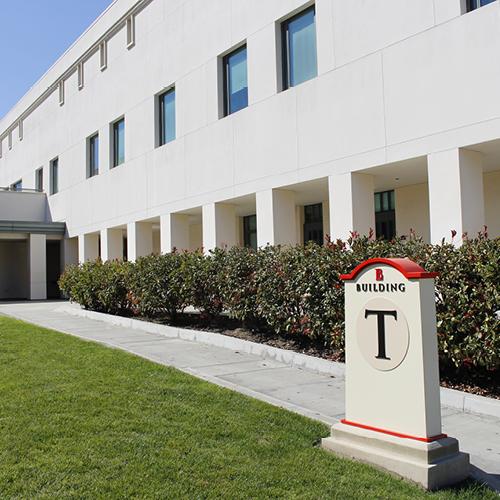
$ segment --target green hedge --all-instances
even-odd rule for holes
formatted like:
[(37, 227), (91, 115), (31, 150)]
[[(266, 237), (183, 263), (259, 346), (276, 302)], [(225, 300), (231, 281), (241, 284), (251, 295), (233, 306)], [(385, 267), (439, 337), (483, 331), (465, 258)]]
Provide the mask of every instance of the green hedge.
[(172, 321), (188, 306), (196, 307), (208, 321), (224, 312), (247, 325), (258, 325), (265, 330), (285, 335), (307, 337), (326, 347), (344, 351), (344, 310), (343, 285), (338, 276), (350, 271), (360, 262), (372, 257), (409, 257), (429, 271), (437, 271), (441, 274), (436, 280), (436, 298), (439, 351), (442, 365), (497, 371), (500, 367), (500, 296), (500, 238), (490, 240), (482, 236), (465, 242), (458, 248), (450, 244), (430, 245), (413, 236), (387, 241), (354, 235), (347, 241), (329, 242), (326, 246), (266, 247), (256, 252), (248, 249), (215, 250), (206, 256), (199, 252), (172, 253), (141, 258), (135, 263), (112, 262), (104, 263), (99, 261), (68, 268), (60, 280), (60, 287), (67, 296), (87, 309), (114, 314), (127, 314), (150, 318), (167, 317)]

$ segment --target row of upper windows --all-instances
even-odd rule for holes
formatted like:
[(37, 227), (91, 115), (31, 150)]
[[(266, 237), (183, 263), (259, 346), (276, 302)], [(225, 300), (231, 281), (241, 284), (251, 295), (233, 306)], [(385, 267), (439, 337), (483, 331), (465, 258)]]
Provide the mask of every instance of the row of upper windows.
[[(283, 91), (317, 76), (315, 10), (313, 6), (283, 22), (281, 31), (283, 52)], [(224, 116), (234, 113), (248, 106), (247, 50), (246, 45), (242, 45), (222, 58), (223, 76), (223, 106)], [(175, 86), (157, 96), (155, 105), (157, 110), (156, 139), (157, 148), (176, 139)], [(110, 162), (112, 169), (125, 162), (125, 117), (110, 124)], [(86, 174), (88, 179), (99, 174), (99, 134), (95, 133), (86, 139)], [(50, 194), (58, 193), (58, 158), (50, 162)], [(37, 190), (43, 190), (43, 170), (41, 175), (36, 175)]]
[[(175, 139), (175, 88), (172, 88), (158, 96), (157, 100), (159, 113), (158, 128), (158, 146), (161, 146)], [(111, 158), (111, 167), (113, 168), (118, 166), (125, 162), (125, 118), (120, 118), (110, 124)], [(99, 172), (99, 133), (96, 133), (87, 138), (86, 145), (87, 167), (87, 178), (96, 176)], [(59, 158), (54, 158), (49, 165), (49, 195), (57, 194), (59, 190)], [(43, 166), (35, 171), (35, 189), (38, 191), (44, 191), (43, 180)]]
[[(282, 85), (284, 89), (316, 76), (317, 72), (315, 24), (315, 8), (313, 6), (282, 23), (283, 81)], [(224, 115), (230, 114), (247, 106), (248, 102), (247, 67), (246, 60), (246, 45), (223, 58), (224, 76)], [(126, 24), (127, 48), (132, 48), (135, 44), (135, 15), (127, 17)], [(99, 43), (99, 64), (102, 72), (107, 68), (107, 40)], [(498, 0), (466, 0), (466, 11), (470, 12)], [(76, 66), (78, 83), (78, 89), (82, 89), (84, 85), (84, 65), (81, 60)], [(59, 104), (64, 105), (65, 100), (64, 79), (58, 83)], [(20, 119), (18, 126), (19, 140), (23, 140), (23, 123)], [(12, 150), (12, 130), (7, 136), (8, 148)], [(2, 144), (0, 140), (0, 159), (2, 156)]]
[[(317, 76), (317, 57), (315, 15), (314, 5), (282, 22), (281, 26), (282, 70), (282, 91), (297, 85)], [(222, 57), (222, 75), (223, 117), (248, 107), (248, 89), (247, 46), (244, 44)], [(176, 138), (175, 88), (173, 87), (157, 97), (157, 111), (156, 146), (162, 146)], [(125, 162), (125, 119), (121, 118), (111, 124), (111, 164), (112, 168)], [(99, 134), (97, 133), (87, 139), (87, 179), (99, 174)], [(51, 161), (50, 172), (50, 194), (58, 193), (58, 159)], [(469, 12), (496, 0), (468, 0), (467, 8)], [(43, 174), (39, 182), (38, 168), (36, 178), (37, 190), (43, 190)], [(127, 24), (128, 34), (130, 28)], [(101, 52), (101, 64), (103, 59)]]
[[(313, 6), (288, 19), (281, 24), (282, 72), (282, 91), (297, 85), (317, 76), (317, 55), (315, 17), (315, 7)], [(224, 100), (223, 104), (224, 116), (234, 113), (248, 106), (247, 48), (245, 44), (238, 48), (225, 56), (222, 61), (223, 73), (223, 92)]]

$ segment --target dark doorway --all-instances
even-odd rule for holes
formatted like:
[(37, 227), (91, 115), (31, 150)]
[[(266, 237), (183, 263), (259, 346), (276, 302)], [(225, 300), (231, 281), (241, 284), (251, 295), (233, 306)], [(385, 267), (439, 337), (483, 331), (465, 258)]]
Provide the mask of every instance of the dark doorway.
[(61, 298), (60, 290), (58, 285), (58, 281), (61, 273), (61, 242), (58, 240), (48, 240), (46, 246), (46, 258), (47, 266), (46, 264), (47, 280), (47, 299), (57, 299)]
[(304, 206), (304, 244), (307, 244), (311, 240), (319, 245), (323, 245), (324, 241), (323, 228), (323, 210), (322, 203)]

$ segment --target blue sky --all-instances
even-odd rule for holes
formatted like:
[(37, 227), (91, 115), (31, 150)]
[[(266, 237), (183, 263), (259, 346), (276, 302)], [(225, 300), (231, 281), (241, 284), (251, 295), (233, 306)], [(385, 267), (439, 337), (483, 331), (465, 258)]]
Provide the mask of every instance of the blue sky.
[(26, 92), (58, 58), (112, 2), (111, 0), (0, 0), (0, 45), (1, 49), (0, 70), (0, 117), (4, 116)]

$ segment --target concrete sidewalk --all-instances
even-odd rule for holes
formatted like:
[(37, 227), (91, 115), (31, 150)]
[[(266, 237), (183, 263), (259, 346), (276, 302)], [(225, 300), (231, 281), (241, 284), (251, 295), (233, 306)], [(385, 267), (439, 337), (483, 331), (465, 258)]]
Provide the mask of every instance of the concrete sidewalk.
[[(181, 339), (170, 339), (160, 335), (112, 325), (100, 321), (73, 316), (58, 310), (62, 302), (21, 303), (0, 303), (0, 313), (39, 325), (127, 351), (155, 362), (174, 367), (203, 379), (270, 403), (327, 423), (332, 424), (344, 416), (344, 379), (314, 373), (249, 354)], [(470, 453), (474, 477), (500, 491), (500, 419), (485, 415), (466, 413), (453, 409), (442, 407), (443, 432), (459, 439), (462, 450)]]

